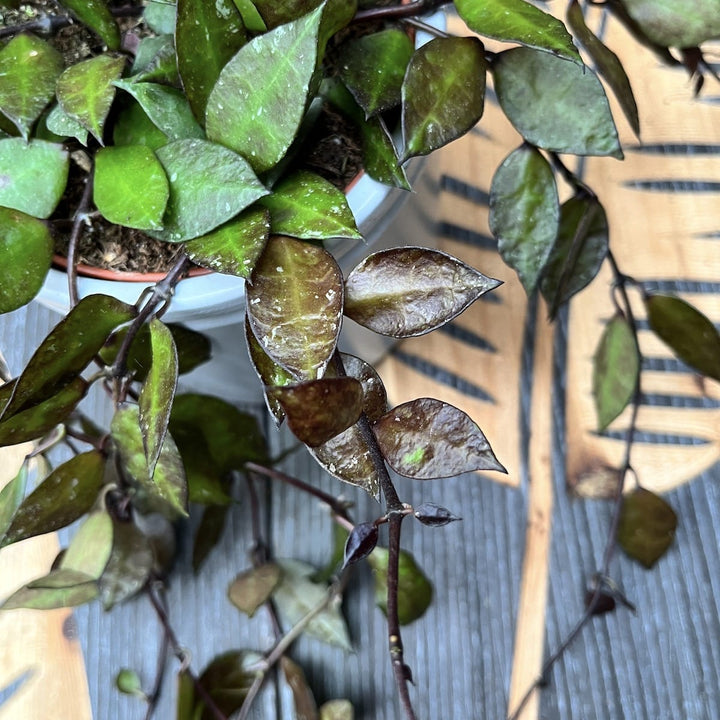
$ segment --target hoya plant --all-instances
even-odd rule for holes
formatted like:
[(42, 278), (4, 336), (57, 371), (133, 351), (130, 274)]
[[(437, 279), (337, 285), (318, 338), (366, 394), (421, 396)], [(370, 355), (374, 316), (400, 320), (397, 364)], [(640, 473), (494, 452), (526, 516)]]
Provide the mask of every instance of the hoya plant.
[[(18, 474), (0, 493), (0, 547), (77, 523), (77, 530), (49, 572), (5, 599), (2, 609), (66, 607), (98, 600), (108, 609), (141, 593), (153, 605), (179, 660), (178, 719), (246, 717), (270, 670), (279, 663), (294, 690), (297, 713), (306, 717), (353, 717), (346, 701), (318, 709), (289, 650), (297, 635), (333, 624), (335, 641), (349, 645), (337, 604), (354, 563), (367, 560), (376, 572), (379, 604), (387, 616), (390, 662), (404, 716), (415, 718), (400, 626), (422, 617), (433, 591), (415, 559), (400, 547), (405, 520), (436, 528), (459, 518), (442, 506), (399, 497), (390, 472), (420, 481), (504, 469), (480, 428), (464, 412), (439, 399), (422, 398), (392, 408), (373, 365), (336, 349), (344, 317), (391, 339), (414, 337), (439, 329), (500, 282), (432, 248), (403, 247), (373, 253), (344, 276), (330, 249), (362, 237), (343, 192), (359, 169), (386, 185), (410, 191), (405, 164), (455, 141), (481, 121), (489, 81), (502, 110), (524, 140), (499, 166), (492, 182), (490, 223), (501, 255), (529, 293), (542, 292), (553, 316), (609, 262), (616, 276), (615, 312), (596, 352), (594, 390), (601, 430), (639, 399), (641, 358), (629, 292), (641, 292), (652, 328), (689, 366), (720, 380), (720, 337), (708, 319), (678, 298), (649, 294), (616, 266), (601, 199), (567, 168), (566, 155), (623, 157), (606, 92), (613, 92), (634, 132), (641, 133), (630, 83), (617, 57), (587, 26), (579, 0), (568, 3), (566, 23), (524, 0), (389, 1), (319, 0), (42, 0), (3, 3), (0, 33), (0, 312), (13, 312), (36, 297), (52, 263), (65, 262), (71, 307), (23, 367), (0, 388), (0, 445), (36, 442)], [(258, 479), (273, 478), (321, 500), (331, 509), (344, 548), (323, 578), (295, 561), (273, 561), (260, 544), (229, 590), (230, 600), (249, 616), (264, 606), (280, 631), (273, 648), (240, 649), (220, 655), (201, 672), (191, 666), (170, 623), (163, 590), (173, 567), (173, 525), (186, 532), (188, 512), (202, 514), (193, 542), (196, 569), (216, 545), (231, 505), (243, 497), (256, 506)], [(161, 320), (176, 287), (192, 268), (237, 276), (245, 281), (245, 338), (257, 377), (239, 381), (260, 382), (271, 418), (287, 427), (343, 489), (352, 484), (379, 501), (376, 518), (354, 519), (347, 503), (275, 468), (255, 418), (218, 398), (176, 393), (179, 375), (204, 364), (210, 354), (209, 342), (193, 330)], [(707, 66), (700, 45), (720, 33), (717, 1), (703, 0), (689, 13), (668, 2), (613, 0), (604, 6), (667, 62), (684, 63), (700, 82)], [(649, 567), (663, 554), (674, 529), (675, 515), (662, 499), (641, 489), (622, 500), (634, 428), (630, 426), (626, 464), (618, 470), (612, 540)], [(165, 278), (131, 304), (100, 294), (79, 298), (76, 265), (119, 261), (123, 269), (164, 270)], [(83, 412), (81, 402), (94, 386), (106, 392), (113, 419), (105, 428)], [(440, 6), (459, 16), (467, 29), (453, 36), (425, 21)], [(161, 690), (145, 693), (130, 669), (116, 678), (119, 689), (143, 697), (152, 716)], [(606, 581), (588, 597), (588, 617), (615, 599)], [(388, 547), (377, 546), (382, 525), (388, 525)], [(58, 445), (71, 452), (70, 460), (54, 461)], [(573, 189), (561, 203), (557, 178)], [(415, 34), (422, 29), (432, 39), (416, 48)], [(327, 150), (339, 137), (349, 139), (340, 152)]]

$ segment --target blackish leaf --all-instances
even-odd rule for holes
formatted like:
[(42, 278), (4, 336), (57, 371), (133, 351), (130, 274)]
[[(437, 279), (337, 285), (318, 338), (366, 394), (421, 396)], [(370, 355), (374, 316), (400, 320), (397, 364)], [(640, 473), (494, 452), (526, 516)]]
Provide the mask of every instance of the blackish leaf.
[(229, 599), (240, 611), (251, 617), (270, 597), (280, 581), (282, 573), (281, 568), (273, 563), (267, 563), (246, 571), (237, 576), (230, 586), (228, 592)]
[(318, 710), (312, 693), (301, 667), (287, 656), (281, 656), (280, 663), (286, 682), (290, 687), (292, 692), (294, 703), (294, 718), (297, 720), (319, 720)]
[(415, 508), (414, 513), (415, 518), (425, 525), (433, 527), (443, 526), (452, 522), (461, 520), (461, 518), (453, 514), (446, 508), (430, 502), (425, 502)]
[[(232, 650), (215, 657), (204, 670), (199, 679), (200, 683), (210, 696), (218, 708), (224, 715), (229, 717), (241, 707), (250, 688), (255, 678), (255, 672), (250, 670), (261, 658), (260, 654), (247, 650)], [(200, 698), (197, 704), (204, 708), (199, 720), (215, 720), (216, 716), (207, 709)]]
[(369, 256), (350, 272), (345, 285), (345, 312), (348, 317), (380, 334), (402, 338), (425, 334), (452, 320), (483, 294), (497, 287), (501, 282), (486, 276), (455, 258), (439, 251), (414, 247), (403, 247), (378, 252)]
[(678, 520), (673, 508), (659, 496), (643, 488), (638, 488), (624, 497), (617, 534), (618, 543), (629, 556), (649, 569), (665, 554), (673, 541)]
[[(593, 615), (600, 615), (609, 613), (615, 610), (616, 606), (615, 598), (611, 595), (605, 592), (601, 592), (593, 607), (592, 612)], [(593, 590), (587, 590), (585, 596), (585, 607), (589, 608), (595, 594)]]
[(720, 335), (711, 321), (690, 304), (676, 297), (659, 295), (650, 295), (644, 298), (651, 330), (669, 346), (676, 356), (702, 374), (720, 381)]
[[(357, 380), (361, 383), (363, 391), (363, 411), (370, 421), (374, 422), (386, 413), (388, 409), (386, 389), (377, 371), (370, 364), (359, 358), (345, 353), (340, 353), (346, 375)], [(330, 364), (324, 377), (336, 377), (336, 372), (334, 364)]]
[(378, 527), (373, 521), (356, 524), (348, 536), (345, 546), (344, 555), (343, 569), (365, 558), (373, 551), (377, 544), (378, 540)]
[(461, 410), (441, 401), (429, 398), (421, 398), (395, 407), (375, 424), (373, 428), (384, 457), (390, 466), (401, 475), (418, 479), (428, 479), (450, 477), (467, 472), (482, 470), (506, 471), (495, 457), (489, 444), (479, 427)]

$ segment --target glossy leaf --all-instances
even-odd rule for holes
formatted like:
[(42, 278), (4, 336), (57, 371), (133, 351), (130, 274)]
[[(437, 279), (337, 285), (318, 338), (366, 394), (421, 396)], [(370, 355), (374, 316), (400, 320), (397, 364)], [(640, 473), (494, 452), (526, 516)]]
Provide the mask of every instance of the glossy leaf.
[(446, 508), (431, 502), (426, 502), (416, 507), (413, 514), (416, 519), (424, 525), (432, 527), (438, 527), (446, 525), (452, 522), (461, 520), (461, 518), (453, 514)]
[(690, 304), (676, 297), (660, 295), (650, 295), (644, 299), (651, 330), (664, 342), (668, 345), (675, 355), (694, 369), (702, 374), (720, 381), (720, 335), (711, 321)]
[(200, 140), (179, 140), (158, 149), (157, 156), (164, 168), (170, 182), (170, 197), (164, 219), (164, 231), (149, 233), (165, 241), (176, 242), (192, 239), (210, 232), (235, 216), (261, 197), (267, 194), (267, 190), (258, 180), (245, 160), (234, 152), (216, 144)]
[(46, 225), (35, 218), (13, 209), (0, 207), (0, 263), (3, 278), (0, 284), (0, 314), (12, 311), (25, 305), (34, 298), (41, 288), (51, 264), (54, 247), (53, 240)]
[(498, 240), (498, 249), (504, 261), (517, 272), (528, 294), (532, 293), (555, 244), (559, 229), (560, 213), (558, 195), (552, 170), (548, 162), (536, 149), (523, 145), (508, 156), (496, 171), (491, 184), (489, 225), (492, 232)]
[[(233, 56), (248, 40), (242, 20), (232, 0), (220, 0), (210, 3), (205, 0), (177, 0), (177, 19), (175, 29), (175, 42), (177, 49), (177, 62), (184, 89), (196, 118), (202, 122), (205, 117), (205, 109), (208, 97), (222, 69)], [(202, 57), (202, 62), (198, 62), (198, 57)]]
[(373, 428), (384, 457), (390, 466), (401, 475), (418, 479), (427, 479), (451, 477), (467, 472), (486, 470), (505, 472), (503, 466), (499, 463), (481, 430), (465, 413), (449, 404), (430, 398), (421, 398), (395, 407), (375, 424)]
[(334, 351), (341, 325), (343, 305), (342, 274), (334, 258), (322, 248), (287, 237), (273, 236), (269, 241), (255, 268), (250, 282), (246, 284), (247, 309), (250, 325), (263, 350), (275, 361), (300, 380), (312, 380), (321, 376)]
[[(344, 353), (340, 353), (345, 373), (348, 377), (354, 378), (360, 382), (363, 390), (363, 411), (370, 421), (373, 422), (385, 414), (388, 410), (387, 395), (383, 382), (375, 368), (360, 358)], [(324, 377), (336, 377), (337, 373), (334, 364), (330, 364)]]
[(28, 139), (32, 126), (55, 94), (55, 83), (63, 68), (63, 60), (59, 52), (46, 42), (30, 34), (20, 34), (12, 38), (0, 51), (0, 111), (18, 128), (24, 139)]
[(277, 400), (283, 408), (287, 418), (288, 426), (299, 440), (311, 447), (315, 447), (324, 443), (343, 432), (358, 420), (362, 411), (363, 393), (361, 384), (353, 378), (325, 378), (290, 386), (266, 388), (268, 396)]
[[(240, 708), (255, 678), (255, 673), (251, 669), (262, 658), (255, 652), (243, 650), (225, 652), (215, 657), (204, 670), (199, 679), (200, 683), (212, 698), (219, 710), (227, 717), (231, 715)], [(205, 708), (200, 716), (200, 720), (214, 720), (217, 716)], [(204, 703), (199, 699), (198, 704), (204, 708)]]
[(178, 376), (178, 358), (177, 351), (170, 328), (154, 317), (149, 324), (152, 353), (152, 364), (139, 396), (139, 417), (149, 476), (152, 478), (167, 432)]
[(28, 477), (28, 462), (25, 460), (16, 474), (0, 491), (0, 544), (4, 538), (6, 533), (11, 524), (13, 516), (21, 504), (25, 495)]
[(70, 524), (89, 511), (96, 499), (102, 485), (105, 461), (101, 453), (97, 451), (89, 451), (75, 456), (52, 471), (48, 476), (22, 503), (15, 514), (2, 545), (7, 545), (28, 538), (54, 531)]
[(329, 239), (333, 238), (362, 239), (344, 193), (320, 176), (308, 171), (298, 171), (285, 178), (274, 187), (271, 194), (261, 199), (259, 203), (270, 211), (272, 233), (307, 239)]
[(319, 720), (317, 707), (311, 690), (301, 667), (287, 656), (282, 656), (280, 660), (280, 664), (284, 677), (292, 692), (294, 709), (294, 717), (304, 720)]
[(0, 410), (0, 417), (6, 418), (22, 409), (46, 400), (72, 381), (90, 362), (100, 349), (108, 336), (118, 326), (131, 320), (136, 314), (135, 308), (109, 296), (101, 295), (90, 295), (82, 300), (54, 327), (28, 362), (14, 389), (12, 396), (4, 411)]
[(173, 35), (169, 34), (164, 34), (154, 37), (146, 37), (141, 39), (136, 52), (131, 72), (133, 82), (154, 82), (171, 86), (180, 85), (180, 80), (178, 72), (178, 59), (176, 53)]
[(284, 156), (296, 135), (304, 114), (311, 81), (316, 65), (318, 35), (323, 8), (319, 7), (307, 15), (254, 38), (227, 63), (208, 99), (206, 113), (206, 130), (209, 138), (234, 150), (245, 157), (257, 172), (268, 170)]
[(40, 438), (51, 431), (59, 424), (67, 421), (74, 409), (87, 392), (89, 384), (83, 378), (77, 377), (59, 390), (56, 394), (37, 404), (13, 414), (0, 422), (0, 446), (11, 445)]
[(402, 88), (402, 128), (404, 144), (403, 160), (418, 155), (425, 155), (445, 145), (466, 133), (479, 121), (484, 109), (485, 79), (487, 67), (482, 43), (476, 38), (468, 37), (435, 38), (416, 51), (408, 67)]
[(461, 313), (480, 296), (498, 286), (500, 282), (486, 276), (455, 258), (439, 251), (413, 247), (403, 247), (378, 252), (369, 256), (350, 272), (345, 284), (345, 314), (358, 323), (378, 333), (393, 337), (411, 337), (428, 333), (448, 322)]
[(258, 33), (266, 32), (268, 29), (253, 0), (233, 0), (240, 14), (244, 25), (249, 32)]
[(69, 10), (85, 25), (97, 34), (111, 50), (120, 50), (120, 33), (117, 25), (110, 12), (106, 0), (59, 0), (60, 4)]
[(379, 534), (377, 525), (371, 521), (357, 524), (349, 534), (344, 549), (344, 554), (343, 569), (367, 557), (375, 548), (377, 544)]
[(597, 275), (607, 254), (608, 244), (608, 224), (604, 209), (596, 199), (577, 196), (565, 202), (560, 209), (560, 217), (557, 237), (543, 271), (540, 288), (549, 306), (549, 312), (551, 319), (555, 317), (559, 308), (589, 284)]
[(171, 141), (191, 139), (204, 139), (204, 133), (194, 117), (187, 99), (184, 94), (175, 88), (151, 82), (134, 82), (130, 80), (116, 80), (115, 85), (134, 97), (157, 128), (163, 132)]
[[(433, 589), (432, 585), (409, 552), (401, 550), (399, 557), (398, 597), (398, 613), (400, 625), (407, 625), (422, 617), (432, 602)], [(387, 549), (378, 547), (369, 555), (368, 560), (375, 573), (375, 595), (376, 603), (383, 612), (387, 614), (387, 589), (388, 555)]]
[(187, 487), (180, 454), (170, 435), (166, 436), (152, 475), (148, 466), (140, 424), (139, 407), (132, 405), (127, 405), (116, 411), (111, 423), (111, 435), (117, 446), (124, 466), (130, 476), (149, 497), (151, 508), (159, 500), (162, 511), (166, 509), (173, 515), (187, 515)]
[(125, 66), (125, 58), (108, 55), (101, 55), (72, 65), (66, 69), (58, 79), (56, 90), (58, 100), (64, 112), (83, 126), (102, 144), (104, 125), (116, 93), (113, 83), (120, 77)]
[[(326, 599), (328, 590), (327, 585), (310, 580), (316, 568), (298, 561), (285, 559), (276, 561), (282, 572), (281, 579), (272, 595), (282, 622), (285, 627), (292, 627)], [(337, 604), (332, 603), (309, 621), (305, 630), (306, 634), (327, 643), (349, 651), (352, 649), (347, 627)]]
[(586, 49), (598, 72), (606, 81), (615, 95), (631, 127), (636, 135), (640, 137), (640, 125), (637, 106), (629, 79), (621, 62), (615, 54), (596, 37), (588, 27), (585, 22), (581, 6), (577, 0), (573, 0), (567, 11), (568, 23), (573, 32)]
[(409, 63), (414, 51), (413, 43), (408, 34), (401, 29), (387, 29), (351, 40), (343, 46), (340, 59), (340, 75), (355, 99), (368, 117), (372, 116), (399, 105), (401, 100), (401, 90), (406, 68)]
[(570, 35), (561, 21), (523, 0), (485, 0), (479, 3), (474, 0), (456, 0), (454, 4), (460, 17), (465, 21), (470, 29), (482, 35), (507, 42), (515, 42), (552, 53), (579, 63), (580, 57)]
[(75, 535), (63, 555), (60, 564), (60, 569), (73, 570), (83, 573), (93, 580), (97, 580), (102, 574), (109, 560), (113, 544), (113, 523), (107, 511), (95, 511), (88, 516)]
[(345, 699), (334, 699), (326, 702), (319, 708), (319, 720), (355, 720), (354, 708), (350, 701)]
[(45, 119), (45, 123), (48, 130), (61, 138), (76, 137), (82, 145), (88, 145), (88, 130), (76, 120), (68, 115), (59, 104), (56, 104), (48, 114)]
[(133, 145), (144, 145), (152, 150), (156, 150), (169, 142), (168, 136), (158, 128), (138, 102), (133, 102), (120, 111), (113, 127), (113, 141), (116, 146)]
[(117, 604), (135, 595), (144, 587), (151, 574), (154, 564), (153, 550), (148, 539), (133, 522), (126, 522), (115, 519), (113, 523), (113, 541), (111, 553), (99, 582), (100, 598), (105, 610), (109, 610)]
[(95, 154), (95, 171), (93, 187), (94, 202), (101, 214), (110, 222), (129, 227), (145, 230), (162, 229), (162, 220), (169, 196), (169, 185), (164, 169), (152, 151), (141, 144), (122, 147), (108, 147)]
[(69, 167), (69, 157), (62, 145), (34, 139), (27, 143), (21, 138), (0, 138), (0, 206), (15, 209), (38, 218), (48, 218), (55, 209), (66, 187)]
[(647, 568), (651, 568), (667, 551), (673, 541), (677, 524), (677, 517), (671, 506), (659, 496), (643, 488), (638, 488), (623, 498), (617, 536), (618, 543), (627, 554)]
[(368, 120), (360, 125), (363, 142), (363, 164), (366, 171), (372, 178), (384, 184), (407, 190), (411, 189), (406, 173), (402, 166), (395, 146), (383, 118), (379, 117)]
[(213, 548), (217, 546), (221, 539), (225, 526), (230, 505), (210, 505), (204, 509), (201, 520), (196, 533), (193, 548), (192, 564), (194, 573), (198, 573)]
[(640, 358), (636, 341), (631, 326), (623, 316), (616, 315), (605, 327), (594, 357), (593, 368), (593, 396), (598, 419), (598, 430), (602, 432), (618, 417), (632, 399), (638, 380), (640, 369)]
[(158, 34), (172, 34), (176, 24), (176, 2), (165, 0), (149, 0), (142, 15), (145, 22), (152, 31)]
[(244, 211), (235, 219), (228, 222), (212, 232), (185, 243), (185, 252), (194, 263), (220, 273), (229, 274), (248, 279), (269, 238), (270, 228), (270, 215), (267, 209), (254, 206)]
[(623, 157), (608, 102), (600, 81), (590, 69), (544, 52), (522, 47), (504, 51), (497, 55), (493, 63), (494, 85), (501, 108), (516, 129), (529, 143), (548, 150), (571, 154)]
[(228, 592), (230, 601), (242, 612), (251, 617), (270, 597), (280, 581), (282, 572), (279, 566), (272, 563), (267, 563), (246, 571), (237, 576), (230, 586)]
[(92, 600), (97, 596), (97, 584), (94, 579), (79, 571), (66, 569), (51, 570), (48, 575), (31, 582), (11, 595), (0, 607), (3, 610), (17, 609), (21, 608), (30, 609), (50, 609), (79, 606)]

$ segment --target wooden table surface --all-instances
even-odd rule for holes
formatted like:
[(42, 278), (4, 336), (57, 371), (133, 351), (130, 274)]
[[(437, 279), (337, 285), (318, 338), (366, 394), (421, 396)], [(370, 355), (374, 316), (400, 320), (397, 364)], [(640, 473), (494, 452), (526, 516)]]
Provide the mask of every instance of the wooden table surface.
[[(558, 645), (582, 612), (584, 584), (600, 563), (610, 510), (607, 501), (572, 499), (565, 488), (620, 460), (625, 416), (605, 436), (596, 435), (590, 390), (592, 353), (611, 309), (608, 302), (609, 273), (604, 272), (551, 327), (540, 302), (528, 302), (513, 272), (502, 264), (487, 228), (487, 193), (494, 168), (521, 141), (489, 98), (481, 126), (442, 153), (441, 212), (434, 222), (440, 246), (506, 283), (490, 299), (479, 302), (442, 331), (400, 343), (379, 368), (395, 404), (419, 396), (436, 396), (462, 407), (480, 424), (509, 473), (505, 479), (471, 476), (426, 483), (399, 480), (400, 494), (416, 502), (432, 499), (463, 515), (463, 521), (435, 531), (408, 522), (403, 544), (418, 557), (435, 586), (435, 599), (425, 618), (405, 629), (406, 656), (415, 676), (413, 695), (421, 719), (501, 720), (536, 676), (544, 656)], [(720, 387), (712, 381), (701, 382), (643, 329), (640, 340), (647, 363), (634, 464), (645, 486), (664, 492), (681, 518), (676, 540), (668, 555), (649, 573), (620, 555), (612, 565), (613, 576), (639, 608), (596, 618), (553, 669), (549, 686), (526, 707), (522, 720), (714, 720), (720, 717)], [(619, 119), (627, 160), (587, 159), (579, 168), (608, 210), (612, 246), (624, 272), (663, 290), (681, 294), (720, 322), (720, 86), (711, 79), (697, 101), (684, 71), (664, 68), (610, 22), (606, 39), (626, 63), (640, 106), (643, 147)], [(142, 718), (142, 705), (114, 690), (113, 677), (122, 666), (136, 668), (147, 685), (152, 681), (160, 629), (144, 601), (135, 601), (106, 614), (96, 605), (71, 611), (0, 613), (0, 720)], [(247, 621), (228, 604), (224, 588), (247, 565), (248, 509), (238, 506), (220, 545), (196, 580), (191, 574), (186, 547), (170, 590), (171, 616), (183, 644), (192, 649), (195, 670), (224, 648), (269, 647), (272, 631), (263, 617)], [(303, 638), (292, 648), (319, 698), (349, 697), (360, 720), (399, 719), (387, 655), (384, 618), (373, 606), (370, 571), (362, 567), (344, 605), (358, 652), (348, 655)], [(275, 554), (323, 564), (330, 522), (315, 504), (289, 490), (274, 487), (269, 521)], [(58, 318), (35, 304), (0, 318), (0, 349), (15, 372)], [(47, 570), (58, 548), (58, 537), (50, 534), (0, 551), (0, 598)], [(334, 493), (338, 487), (305, 457), (291, 456), (284, 468)], [(276, 698), (272, 683), (258, 702), (256, 718), (291, 717), (287, 697)], [(0, 449), (0, 475), (10, 477), (25, 448)], [(361, 520), (378, 513), (362, 494), (343, 487)], [(174, 718), (172, 679), (156, 717)], [(97, 398), (90, 398), (85, 409), (99, 418), (107, 412)], [(288, 445), (288, 436), (270, 431), (274, 449)]]

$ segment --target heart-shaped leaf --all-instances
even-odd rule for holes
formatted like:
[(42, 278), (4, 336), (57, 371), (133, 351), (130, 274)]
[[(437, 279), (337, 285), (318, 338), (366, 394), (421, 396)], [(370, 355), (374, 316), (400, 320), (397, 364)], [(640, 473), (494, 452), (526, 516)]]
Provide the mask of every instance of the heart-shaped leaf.
[(501, 108), (516, 129), (529, 143), (548, 150), (571, 154), (623, 157), (609, 105), (600, 81), (590, 69), (547, 53), (523, 47), (498, 53), (492, 65), (495, 88)]
[(97, 34), (111, 50), (120, 50), (120, 33), (117, 25), (112, 16), (105, 0), (59, 0), (60, 4), (69, 10), (85, 25)]
[(720, 381), (720, 335), (711, 321), (690, 304), (676, 297), (660, 295), (650, 295), (644, 299), (650, 327), (655, 334), (669, 346), (676, 356), (699, 372)]
[(102, 144), (104, 125), (116, 92), (113, 82), (120, 77), (125, 66), (125, 58), (108, 55), (101, 55), (73, 65), (66, 69), (58, 79), (56, 89), (58, 100), (64, 112), (83, 126)]
[(254, 38), (237, 52), (223, 69), (208, 99), (206, 113), (206, 130), (209, 138), (230, 148), (244, 156), (258, 173), (270, 169), (283, 157), (294, 139), (304, 115), (311, 81), (316, 65), (319, 28), (324, 6), (320, 6), (305, 16)]
[(344, 193), (323, 178), (309, 171), (298, 171), (285, 178), (274, 187), (272, 194), (260, 199), (260, 204), (269, 209), (271, 221), (271, 233), (306, 239), (329, 239), (333, 238), (362, 239)]
[(549, 257), (558, 234), (560, 213), (557, 190), (551, 166), (536, 149), (523, 145), (508, 156), (496, 171), (491, 184), (489, 222), (491, 231), (498, 238), (498, 249), (504, 261), (517, 272), (528, 294), (532, 292)]
[(270, 228), (270, 215), (269, 210), (253, 206), (244, 211), (235, 219), (228, 222), (212, 232), (185, 243), (185, 252), (194, 263), (221, 273), (234, 275), (248, 279), (269, 238)]
[(631, 327), (624, 317), (616, 315), (606, 326), (595, 353), (593, 368), (593, 394), (598, 420), (598, 429), (601, 433), (624, 409), (631, 400), (637, 384), (640, 367), (640, 359), (636, 340)]
[(208, 233), (237, 215), (267, 192), (244, 159), (230, 150), (219, 145), (205, 141), (188, 139), (176, 141), (158, 149), (156, 154), (163, 166), (170, 182), (170, 195), (164, 220), (163, 232), (154, 231), (150, 234), (163, 240), (177, 242), (195, 238)]
[[(177, 49), (177, 64), (185, 92), (195, 115), (200, 121), (204, 121), (207, 99), (223, 67), (246, 42), (247, 38), (244, 25), (236, 7), (232, 0), (219, 0), (209, 3), (204, 0), (177, 0), (177, 19), (175, 29), (175, 42)], [(198, 57), (202, 57), (202, 62), (198, 62)]]
[(27, 142), (32, 125), (55, 94), (55, 83), (63, 68), (63, 62), (61, 54), (46, 42), (30, 34), (20, 34), (12, 38), (0, 51), (0, 111), (14, 123)]
[(273, 563), (267, 563), (244, 572), (237, 576), (230, 586), (228, 592), (230, 601), (242, 612), (252, 617), (260, 606), (267, 602), (280, 581), (282, 572), (279, 566)]
[(246, 283), (247, 310), (251, 329), (264, 351), (275, 361), (300, 380), (312, 380), (321, 376), (334, 351), (341, 325), (343, 305), (342, 273), (332, 255), (319, 247), (287, 237), (273, 236), (269, 241), (255, 268), (250, 282)]
[(677, 517), (671, 506), (659, 496), (643, 488), (638, 488), (624, 497), (618, 526), (617, 539), (621, 547), (630, 557), (639, 562), (647, 568), (651, 568), (667, 551), (673, 541), (677, 524)]
[(169, 196), (169, 184), (163, 167), (151, 149), (143, 145), (130, 145), (122, 147), (111, 147), (105, 148), (95, 154), (95, 171), (93, 187), (94, 201), (98, 209), (106, 219), (113, 223), (144, 230), (162, 229), (162, 220)]
[(465, 413), (451, 405), (431, 398), (421, 398), (396, 407), (376, 422), (373, 428), (384, 457), (388, 463), (398, 474), (418, 479), (427, 479), (451, 477), (462, 473), (483, 470), (506, 471), (496, 458), (482, 431)]
[(14, 516), (1, 546), (4, 546), (27, 538), (57, 530), (70, 524), (89, 511), (96, 499), (103, 482), (105, 459), (99, 451), (89, 451), (75, 456), (52, 471), (48, 476), (21, 504)]
[(52, 609), (78, 606), (93, 600), (98, 593), (96, 580), (77, 570), (61, 569), (52, 571), (47, 575), (29, 583), (14, 593), (1, 605), (0, 609), (5, 610), (24, 608), (29, 609)]
[(469, 37), (435, 38), (416, 51), (408, 67), (402, 88), (402, 126), (404, 145), (403, 159), (427, 154), (447, 144), (464, 134), (476, 124), (482, 115), (484, 107), (485, 81), (487, 66), (482, 43), (476, 38)]
[(0, 138), (0, 205), (8, 208), (12, 208), (38, 218), (48, 218), (55, 209), (66, 187), (69, 167), (69, 155), (62, 145), (34, 139), (27, 143), (21, 138)]
[(500, 281), (489, 278), (453, 257), (439, 251), (413, 247), (403, 247), (378, 252), (369, 256), (350, 272), (345, 284), (345, 314), (358, 323), (378, 333), (393, 337), (411, 337), (428, 333), (453, 319), (483, 294), (500, 285)]
[(0, 265), (3, 269), (3, 279), (0, 285), (0, 314), (12, 311), (23, 306), (32, 300), (41, 288), (51, 264), (54, 247), (52, 238), (46, 225), (32, 217), (16, 210), (0, 207)]
[(523, 0), (485, 0), (479, 3), (474, 0), (456, 0), (454, 4), (460, 17), (465, 21), (470, 29), (482, 35), (507, 42), (515, 42), (549, 52), (580, 63), (580, 57), (570, 35), (561, 21)]
[(278, 401), (286, 414), (288, 426), (299, 440), (311, 447), (315, 447), (324, 443), (343, 432), (358, 420), (362, 411), (363, 397), (362, 384), (353, 378), (324, 378), (291, 386), (266, 388), (268, 396)]

